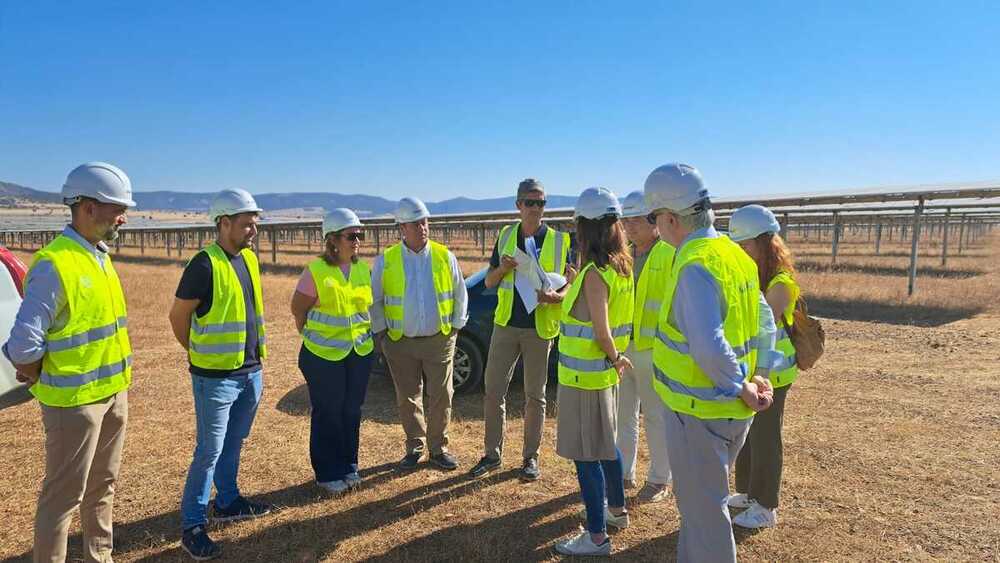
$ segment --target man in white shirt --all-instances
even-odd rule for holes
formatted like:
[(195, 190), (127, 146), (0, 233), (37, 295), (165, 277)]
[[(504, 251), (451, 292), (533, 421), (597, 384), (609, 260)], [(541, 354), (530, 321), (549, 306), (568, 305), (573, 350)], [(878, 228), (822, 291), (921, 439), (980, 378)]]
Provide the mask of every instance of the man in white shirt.
[[(457, 332), (467, 323), (467, 291), (457, 259), (446, 247), (429, 239), (428, 210), (417, 198), (402, 198), (394, 214), (404, 241), (386, 249), (375, 261), (372, 274), (373, 304), (371, 310), (372, 331), (387, 362), (393, 379), (401, 421), (406, 435), (406, 453), (400, 464), (401, 469), (414, 469), (429, 448), (430, 461), (442, 469), (450, 471), (458, 467), (458, 459), (448, 451), (448, 426), (450, 422), (453, 392), (452, 373)], [(426, 424), (423, 400), (424, 379), (427, 393)]]

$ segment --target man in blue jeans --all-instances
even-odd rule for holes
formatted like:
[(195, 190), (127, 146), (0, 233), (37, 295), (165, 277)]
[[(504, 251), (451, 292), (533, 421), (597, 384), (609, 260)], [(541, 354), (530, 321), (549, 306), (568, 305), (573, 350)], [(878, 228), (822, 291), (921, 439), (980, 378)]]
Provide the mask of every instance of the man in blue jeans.
[(261, 396), (262, 386), (262, 361), (266, 356), (261, 288), (258, 262), (250, 247), (257, 230), (259, 208), (251, 195), (243, 190), (226, 190), (215, 196), (209, 213), (217, 228), (217, 240), (194, 256), (184, 270), (169, 317), (174, 336), (188, 352), (196, 415), (196, 446), (181, 500), (182, 528), (182, 547), (196, 560), (212, 559), (221, 555), (221, 549), (208, 535), (206, 530), (209, 496), (214, 481), (217, 493), (213, 508), (213, 520), (230, 521), (262, 516), (273, 511), (270, 505), (250, 502), (240, 494), (237, 479), (242, 442), (249, 434)]

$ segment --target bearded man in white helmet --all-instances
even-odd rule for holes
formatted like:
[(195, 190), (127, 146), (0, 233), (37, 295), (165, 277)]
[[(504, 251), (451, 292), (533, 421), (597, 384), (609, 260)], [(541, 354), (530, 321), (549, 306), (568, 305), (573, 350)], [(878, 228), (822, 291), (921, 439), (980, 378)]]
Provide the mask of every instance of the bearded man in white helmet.
[(754, 413), (768, 408), (774, 399), (768, 379), (776, 329), (770, 307), (760, 292), (756, 265), (737, 244), (714, 230), (710, 198), (697, 169), (685, 164), (667, 164), (656, 169), (647, 178), (644, 188), (645, 201), (662, 239), (676, 248), (653, 343), (653, 386), (668, 410), (664, 414), (666, 444), (673, 476), (675, 496), (681, 519), (677, 550), (679, 562), (736, 562), (736, 551), (728, 506), (728, 473), (746, 437)]
[(265, 503), (251, 502), (241, 495), (236, 481), (243, 441), (249, 434), (262, 393), (262, 362), (266, 356), (262, 292), (258, 259), (251, 249), (261, 210), (248, 192), (238, 188), (217, 193), (210, 207), (210, 217), (216, 224), (217, 240), (197, 253), (188, 263), (181, 277), (169, 319), (174, 336), (188, 354), (193, 389), (196, 421), (196, 446), (181, 500), (182, 546), (195, 560), (210, 559), (221, 555), (221, 549), (207, 534), (208, 503), (214, 481), (217, 491), (213, 506), (213, 520), (232, 521), (258, 517), (270, 513), (273, 508)]
[[(457, 333), (467, 323), (467, 291), (457, 259), (445, 246), (429, 239), (428, 209), (418, 198), (405, 197), (399, 202), (394, 215), (403, 239), (376, 258), (372, 273), (371, 329), (388, 364), (395, 388), (400, 417), (406, 437), (406, 452), (399, 464), (400, 469), (415, 469), (429, 448), (430, 462), (445, 471), (457, 470), (458, 460), (448, 449), (448, 426), (450, 422), (453, 392), (453, 360)], [(425, 380), (427, 395), (427, 419), (425, 424), (423, 393)]]
[(63, 202), (71, 208), (71, 222), (60, 236), (36, 253), (25, 281), (25, 294), (4, 353), (17, 370), (17, 380), (30, 384), (30, 391), (40, 403), (45, 436), (46, 471), (35, 514), (34, 561), (60, 562), (66, 559), (67, 537), (73, 511), (79, 506), (85, 561), (110, 561), (113, 547), (112, 520), (113, 497), (121, 461), (128, 410), (127, 390), (130, 386), (132, 355), (128, 334), (125, 300), (121, 284), (109, 257), (107, 243), (117, 238), (119, 228), (126, 223), (126, 210), (134, 206), (130, 180), (123, 171), (109, 163), (90, 162), (71, 171), (62, 189)]

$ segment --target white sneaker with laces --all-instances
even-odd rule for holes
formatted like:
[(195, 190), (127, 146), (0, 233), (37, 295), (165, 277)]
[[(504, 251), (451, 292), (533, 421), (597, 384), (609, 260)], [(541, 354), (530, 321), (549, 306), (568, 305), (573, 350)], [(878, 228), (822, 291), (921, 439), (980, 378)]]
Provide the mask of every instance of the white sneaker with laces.
[(744, 493), (739, 493), (728, 496), (727, 503), (730, 508), (749, 508), (755, 502)]
[[(627, 529), (630, 523), (629, 514), (627, 511), (616, 517), (605, 504), (605, 517), (607, 526), (613, 527), (620, 530)], [(585, 506), (578, 514), (579, 518), (585, 522), (587, 519), (587, 512)]]
[(611, 544), (610, 537), (606, 538), (604, 542), (599, 545), (595, 544), (591, 538), (591, 534), (586, 530), (581, 530), (579, 534), (567, 540), (557, 543), (555, 547), (556, 551), (564, 555), (579, 556), (608, 556), (611, 552)]
[(343, 480), (335, 480), (337, 481), (323, 482), (318, 482), (318, 485), (326, 490), (331, 493), (336, 494), (342, 493), (348, 490), (348, 484)]
[(775, 527), (777, 524), (777, 510), (764, 507), (753, 500), (752, 505), (745, 511), (733, 518), (733, 524), (748, 529), (755, 529)]

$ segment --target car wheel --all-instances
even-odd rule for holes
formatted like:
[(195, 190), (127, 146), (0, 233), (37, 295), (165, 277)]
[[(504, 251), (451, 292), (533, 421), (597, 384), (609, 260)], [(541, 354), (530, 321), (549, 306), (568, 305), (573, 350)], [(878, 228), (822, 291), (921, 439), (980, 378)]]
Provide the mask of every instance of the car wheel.
[(455, 393), (468, 393), (478, 388), (483, 376), (484, 365), (482, 352), (474, 340), (459, 333), (457, 340), (453, 363), (453, 384)]

